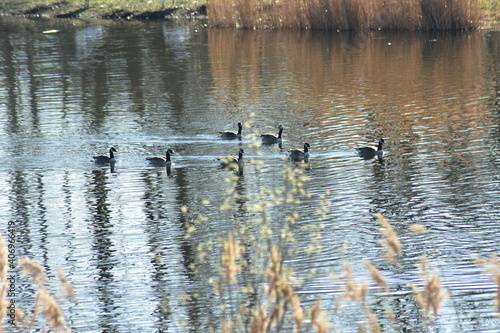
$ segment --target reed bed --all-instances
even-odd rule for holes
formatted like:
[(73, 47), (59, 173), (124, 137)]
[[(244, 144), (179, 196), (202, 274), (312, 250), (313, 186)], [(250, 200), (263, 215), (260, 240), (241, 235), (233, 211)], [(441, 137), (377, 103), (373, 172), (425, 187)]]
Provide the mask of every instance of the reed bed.
[(294, 29), (349, 30), (372, 29), (395, 30), (463, 30), (479, 28), (480, 10), (480, 0), (287, 0), (271, 0), (267, 2), (252, 0), (207, 0), (207, 12), (210, 25), (220, 27), (235, 27), (252, 29), (258, 28)]

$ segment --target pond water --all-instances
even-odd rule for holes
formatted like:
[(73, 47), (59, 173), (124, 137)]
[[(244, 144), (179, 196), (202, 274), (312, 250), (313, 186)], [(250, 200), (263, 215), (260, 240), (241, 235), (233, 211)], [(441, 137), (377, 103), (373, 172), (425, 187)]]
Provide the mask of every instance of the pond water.
[[(231, 232), (247, 242), (245, 254), (258, 261), (250, 239), (265, 239), (258, 227), (249, 227), (252, 214), (240, 209), (221, 210), (231, 187), (237, 195), (234, 201), (239, 208), (257, 202), (262, 189), (291, 189), (283, 171), (295, 167), (310, 179), (302, 185), (309, 194), (298, 203), (278, 203), (265, 209), (273, 240), (279, 240), (283, 222), (293, 209), (300, 214), (292, 228), (295, 242), (277, 241), (283, 253), (295, 248), (285, 261), (298, 282), (294, 287), (307, 313), (319, 298), (330, 322), (330, 331), (358, 332), (358, 324), (367, 322), (362, 308), (348, 301), (336, 312), (335, 307), (343, 291), (341, 282), (329, 277), (329, 272), (340, 274), (348, 262), (356, 279), (370, 283), (371, 305), (385, 331), (485, 332), (498, 330), (494, 299), (497, 287), (473, 260), (500, 252), (500, 31), (425, 33), (212, 30), (195, 24), (167, 22), (54, 21), (1, 18), (0, 23), (0, 116), (0, 231), (6, 239), (15, 239), (15, 259), (28, 256), (41, 265), (53, 281), (59, 267), (67, 274), (79, 300), (61, 303), (73, 332), (204, 332), (212, 325), (220, 332), (224, 295), (213, 293), (212, 280), (220, 276), (221, 256), (217, 243)], [(423, 285), (416, 265), (424, 254), (449, 294), (437, 318), (425, 320), (407, 284)], [(383, 258), (378, 211), (388, 219), (402, 244), (402, 255), (394, 264)], [(16, 273), (15, 305), (28, 311), (33, 307), (34, 287), (20, 272)], [(245, 173), (230, 180), (233, 173), (219, 167), (217, 157), (237, 154), (240, 148), (245, 149)], [(278, 124), (284, 125), (283, 144), (258, 147), (248, 135), (252, 130), (276, 133)], [(288, 148), (301, 148), (306, 141), (311, 145), (311, 160), (307, 167), (282, 159)], [(381, 136), (385, 139), (384, 159), (361, 159), (354, 151), (360, 145), (375, 144)], [(391, 289), (381, 298), (363, 261), (370, 260), (383, 273)], [(169, 147), (175, 151), (171, 168), (149, 166), (146, 156), (163, 155)], [(115, 166), (94, 164), (90, 157), (107, 152), (111, 146), (117, 149)], [(245, 123), (242, 140), (221, 140), (219, 130), (235, 130), (237, 122)], [(201, 249), (212, 239), (214, 248), (194, 273)], [(308, 252), (318, 230), (321, 251)], [(413, 233), (408, 227), (415, 222), (427, 228), (425, 233)], [(383, 313), (388, 305), (398, 321), (391, 323)], [(208, 220), (196, 225), (198, 213)], [(253, 280), (258, 286), (266, 280)]]

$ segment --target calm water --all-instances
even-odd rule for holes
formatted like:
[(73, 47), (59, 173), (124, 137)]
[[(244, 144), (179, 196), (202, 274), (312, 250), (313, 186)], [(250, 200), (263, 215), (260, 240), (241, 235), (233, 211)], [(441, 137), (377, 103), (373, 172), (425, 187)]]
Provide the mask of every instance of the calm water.
[[(67, 273), (79, 300), (62, 304), (74, 332), (204, 332), (210, 323), (220, 323), (220, 302), (211, 293), (210, 279), (219, 276), (220, 255), (208, 255), (206, 267), (194, 275), (189, 267), (196, 262), (197, 244), (222, 238), (245, 223), (245, 217), (219, 210), (226, 195), (228, 172), (219, 168), (216, 157), (236, 154), (241, 146), (246, 151), (245, 160), (263, 160), (260, 169), (248, 162), (235, 187), (245, 205), (261, 186), (281, 189), (285, 184), (281, 169), (294, 164), (282, 160), (283, 152), (310, 142), (312, 156), (305, 187), (313, 194), (297, 207), (301, 217), (294, 232), (298, 242), (296, 255), (287, 261), (301, 283), (296, 289), (307, 312), (319, 297), (332, 325), (340, 332), (356, 332), (364, 317), (361, 310), (348, 302), (338, 313), (333, 312), (342, 286), (328, 277), (329, 272), (341, 273), (344, 262), (350, 262), (359, 281), (371, 281), (362, 260), (374, 262), (391, 284), (390, 305), (404, 331), (474, 332), (499, 330), (500, 320), (494, 317), (495, 286), (472, 260), (500, 252), (500, 32), (442, 33), (343, 33), (210, 30), (187, 24), (161, 23), (0, 20), (0, 222), (0, 230), (6, 238), (8, 221), (14, 226), (16, 257), (31, 256), (53, 279), (59, 267)], [(421, 284), (416, 264), (424, 253), (451, 295), (433, 324), (426, 327), (406, 284)], [(235, 130), (238, 121), (252, 121), (257, 130), (275, 133), (277, 124), (284, 124), (284, 144), (253, 148), (249, 139), (227, 142), (216, 137), (219, 130)], [(400, 238), (404, 253), (397, 266), (382, 259), (379, 227), (373, 214), (383, 212)], [(379, 137), (385, 137), (387, 154), (383, 161), (361, 159), (353, 151), (358, 145), (375, 144)], [(33, 285), (19, 275), (16, 287), (16, 305), (27, 310), (33, 305)], [(144, 161), (147, 156), (164, 154), (169, 147), (176, 151), (171, 169), (150, 167)], [(107, 152), (110, 146), (118, 148), (116, 167), (94, 165), (92, 155)], [(307, 254), (312, 237), (306, 227), (315, 227), (320, 221), (322, 253)], [(186, 240), (186, 225), (200, 213), (209, 218)], [(372, 305), (386, 331), (396, 330), (383, 316), (384, 302), (375, 299)], [(269, 210), (269, 219), (278, 225), (288, 210), (280, 205)], [(414, 234), (407, 227), (414, 222), (428, 227), (428, 233)], [(317, 217), (326, 190), (327, 216)], [(184, 204), (191, 210), (187, 217), (179, 211)], [(259, 230), (248, 231), (259, 238)]]

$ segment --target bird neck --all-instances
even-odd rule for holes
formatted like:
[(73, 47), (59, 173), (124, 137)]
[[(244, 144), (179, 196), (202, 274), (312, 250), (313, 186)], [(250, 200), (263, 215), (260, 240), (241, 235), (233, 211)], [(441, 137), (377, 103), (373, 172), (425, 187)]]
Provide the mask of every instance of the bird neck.
[(237, 135), (240, 136), (241, 136), (242, 130), (242, 126), (240, 126), (242, 125), (238, 126), (238, 130)]
[(283, 130), (283, 128), (280, 128), (278, 134), (278, 138), (281, 139)]
[(114, 158), (114, 153), (112, 149), (110, 149), (109, 154), (110, 158)]
[(166, 160), (167, 162), (170, 161), (170, 152), (167, 151), (166, 154)]
[(382, 150), (383, 142), (381, 141), (379, 141), (378, 145), (377, 150), (380, 151)]

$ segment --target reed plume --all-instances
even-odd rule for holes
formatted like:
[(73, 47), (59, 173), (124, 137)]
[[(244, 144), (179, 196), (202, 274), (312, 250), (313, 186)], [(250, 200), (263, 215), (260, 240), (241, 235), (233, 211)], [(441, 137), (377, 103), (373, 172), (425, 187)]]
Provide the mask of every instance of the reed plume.
[(40, 289), (37, 299), (37, 303), (39, 301), (42, 306), (42, 313), (46, 319), (52, 329), (59, 332), (69, 332), (72, 330), (66, 327), (66, 321), (62, 309), (52, 295), (45, 289)]
[(496, 315), (498, 317), (500, 317), (500, 262), (496, 253), (493, 253), (491, 261), (483, 258), (479, 258), (475, 259), (475, 264), (483, 267), (483, 273), (488, 274), (494, 282), (496, 286), (496, 291), (494, 299)]
[(449, 297), (448, 292), (442, 287), (439, 276), (434, 272), (430, 271), (428, 265), (428, 260), (424, 255), (420, 260), (419, 269), (421, 275), (422, 275), (424, 284), (422, 290), (413, 284), (409, 284), (414, 293), (414, 296), (421, 309), (423, 309), (427, 316), (431, 315), (437, 316), (444, 300)]
[(231, 233), (229, 233), (227, 240), (224, 244), (224, 253), (222, 257), (223, 264), (225, 268), (225, 281), (230, 284), (236, 283), (236, 276), (240, 268), (240, 267), (236, 262), (240, 256), (240, 247), (239, 242), (235, 242)]
[(389, 287), (387, 282), (379, 270), (370, 262), (366, 260), (365, 259), (364, 263), (370, 271), (372, 278), (376, 284), (378, 286), (383, 290), (387, 292), (389, 292)]
[(3, 332), (3, 324), (5, 317), (7, 314), (7, 307), (10, 303), (6, 300), (8, 285), (7, 275), (8, 271), (8, 250), (2, 235), (0, 235), (0, 332)]
[(426, 227), (422, 225), (417, 223), (414, 223), (409, 226), (409, 228), (410, 230), (415, 233), (422, 233), (427, 232), (427, 228)]
[(310, 318), (310, 328), (316, 328), (317, 332), (320, 333), (326, 333), (327, 331), (328, 326), (327, 315), (325, 311), (321, 310), (321, 300), (318, 300), (315, 305), (311, 311)]
[[(299, 329), (302, 327), (303, 317), (303, 310), (300, 304), (300, 299), (293, 289), (289, 282), (289, 276), (285, 273), (283, 268), (282, 257), (278, 250), (277, 246), (273, 245), (269, 255), (269, 266), (267, 273), (268, 284), (265, 289), (269, 299), (275, 304), (274, 308), (264, 321), (263, 325), (269, 329), (282, 321), (286, 313), (287, 309), (291, 309), (294, 322), (296, 328)], [(262, 317), (258, 320), (260, 321), (254, 320), (255, 323), (262, 322)]]
[(48, 279), (42, 267), (29, 258), (25, 257), (19, 260), (18, 267), (23, 269), (23, 275), (30, 275), (30, 280), (36, 283), (40, 287), (44, 287), (44, 284)]
[(62, 284), (62, 288), (66, 295), (76, 302), (77, 299), (76, 294), (73, 287), (64, 273), (62, 269), (58, 269), (57, 271), (57, 275)]
[(335, 311), (338, 311), (341, 305), (341, 300), (346, 299), (359, 304), (364, 304), (366, 300), (368, 293), (368, 283), (359, 281), (354, 277), (352, 273), (352, 269), (349, 263), (345, 262), (344, 265), (344, 269), (340, 277), (332, 273), (330, 274), (331, 280), (343, 281), (343, 292), (338, 299), (336, 304)]
[[(37, 285), (38, 291), (35, 300), (33, 315), (31, 318), (24, 318), (24, 313), (16, 311), (19, 323), (27, 327), (30, 331), (34, 326), (39, 313), (42, 314), (53, 331), (58, 332), (71, 332), (71, 328), (68, 328), (64, 314), (60, 306), (50, 292), (46, 289), (45, 284), (48, 280), (47, 276), (43, 268), (31, 259), (26, 257), (20, 259), (17, 267), (22, 268), (24, 275), (29, 275), (31, 280)], [(72, 288), (67, 281), (66, 277), (61, 273), (59, 273), (59, 278), (66, 284), (65, 288), (69, 295), (76, 297)]]
[(386, 237), (378, 242), (383, 246), (385, 253), (385, 257), (391, 262), (395, 261), (399, 257), (401, 256), (401, 245), (396, 232), (392, 228), (388, 221), (381, 213), (377, 213), (377, 219), (379, 223), (383, 228), (380, 232)]

